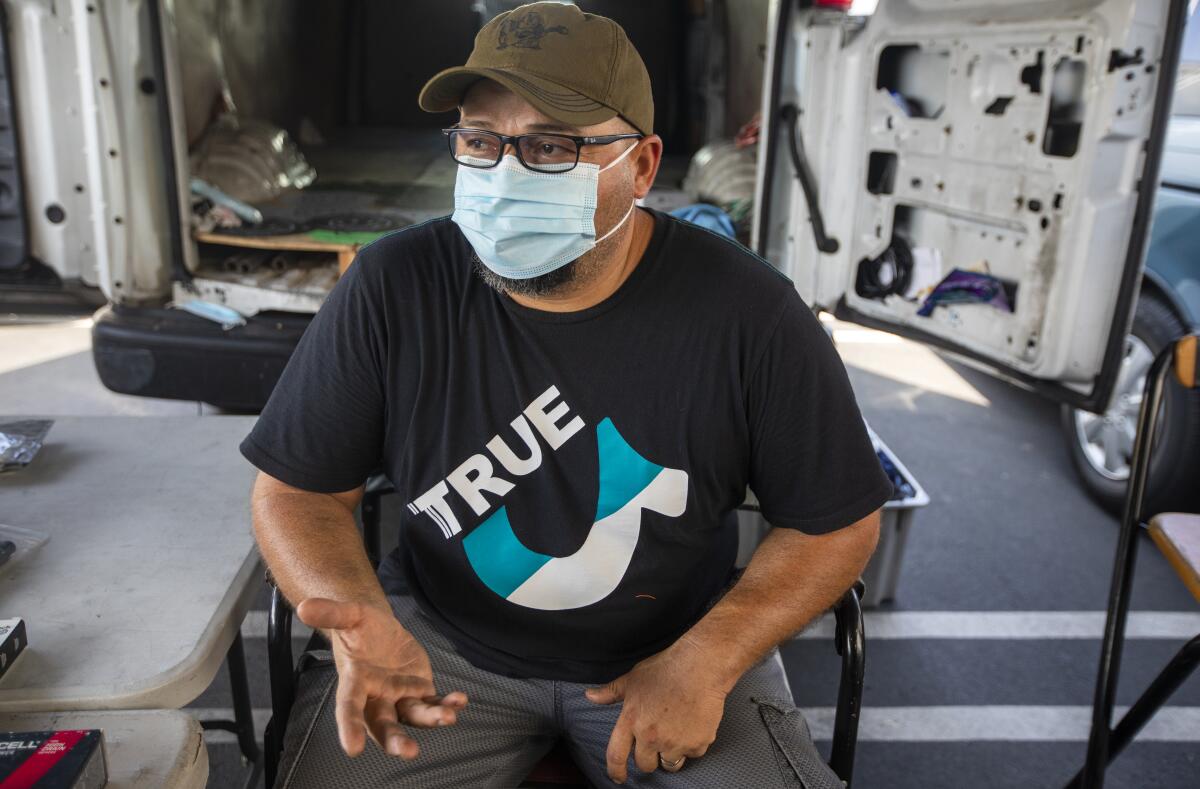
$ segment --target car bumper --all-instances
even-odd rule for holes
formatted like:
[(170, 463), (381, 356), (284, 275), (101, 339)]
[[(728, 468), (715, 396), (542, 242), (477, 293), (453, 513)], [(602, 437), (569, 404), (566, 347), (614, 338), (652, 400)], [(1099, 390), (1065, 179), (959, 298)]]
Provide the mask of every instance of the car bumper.
[(232, 410), (256, 412), (261, 411), (312, 316), (281, 313), (267, 313), (247, 319), (247, 325), (226, 331), (217, 324), (182, 311), (162, 308), (108, 306), (95, 313), (92, 334), (93, 358), (98, 375), (106, 387), (118, 393), (149, 397), (201, 401)]

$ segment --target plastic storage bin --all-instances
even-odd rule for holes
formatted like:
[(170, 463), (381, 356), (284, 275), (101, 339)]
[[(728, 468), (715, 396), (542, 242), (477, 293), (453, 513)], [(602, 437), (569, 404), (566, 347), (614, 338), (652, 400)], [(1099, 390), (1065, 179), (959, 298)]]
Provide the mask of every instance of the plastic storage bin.
[[(873, 607), (895, 598), (909, 533), (917, 509), (929, 504), (929, 498), (917, 481), (885, 443), (868, 427), (869, 432), (877, 451), (885, 455), (911, 488), (911, 495), (902, 495), (885, 503), (882, 514), (880, 538), (877, 547), (862, 576), (865, 586), (863, 606)], [(770, 527), (757, 509), (758, 503), (752, 492), (749, 492), (743, 509), (739, 511), (739, 552), (737, 562), (738, 567), (745, 566)]]

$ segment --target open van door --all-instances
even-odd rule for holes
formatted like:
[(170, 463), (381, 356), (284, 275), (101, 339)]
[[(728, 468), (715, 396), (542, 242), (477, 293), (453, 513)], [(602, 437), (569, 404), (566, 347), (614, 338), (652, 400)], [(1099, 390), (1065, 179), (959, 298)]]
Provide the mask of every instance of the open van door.
[[(753, 241), (757, 250), (792, 278), (805, 301), (845, 319), (935, 345), (1076, 407), (1103, 412), (1116, 381), (1138, 289), (1188, 0), (880, 0), (872, 16), (853, 17), (835, 0), (774, 0)], [(960, 286), (939, 303), (925, 299), (954, 270)]]
[(12, 92), (13, 76), (9, 34), (9, 19), (5, 9), (0, 6), (0, 286), (36, 281), (38, 273), (29, 266), (29, 243), (25, 210), (25, 194), (23, 172), (16, 126), (14, 119), (14, 105)]
[(172, 265), (179, 257), (181, 220), (186, 221), (175, 171), (186, 164), (186, 149), (172, 148), (163, 46), (172, 39), (159, 33), (163, 0), (133, 0), (121, 3), (47, 3), (40, 0), (10, 0), (0, 11), (0, 291), (65, 291), (96, 304), (161, 301), (170, 293)]

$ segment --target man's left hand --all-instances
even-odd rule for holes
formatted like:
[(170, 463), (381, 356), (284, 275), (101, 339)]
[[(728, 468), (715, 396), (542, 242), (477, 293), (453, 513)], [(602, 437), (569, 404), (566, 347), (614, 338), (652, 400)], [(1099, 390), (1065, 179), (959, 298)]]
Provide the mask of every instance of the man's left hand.
[(637, 767), (647, 774), (660, 767), (660, 755), (665, 765), (678, 765), (672, 771), (681, 769), (683, 758), (702, 757), (714, 740), (723, 712), (725, 699), (731, 687), (716, 674), (714, 658), (685, 637), (669, 648), (640, 662), (628, 672), (602, 687), (588, 689), (585, 694), (590, 701), (600, 704), (624, 703), (611, 736), (606, 755), (608, 775), (619, 784), (627, 779), (627, 760), (632, 748)]

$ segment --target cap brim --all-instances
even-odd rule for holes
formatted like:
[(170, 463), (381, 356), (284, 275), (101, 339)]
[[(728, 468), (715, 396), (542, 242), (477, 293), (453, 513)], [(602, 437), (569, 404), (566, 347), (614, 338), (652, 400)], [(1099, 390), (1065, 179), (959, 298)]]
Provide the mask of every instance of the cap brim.
[(525, 71), (467, 67), (456, 67), (442, 71), (428, 81), (419, 95), (419, 107), (428, 112), (441, 112), (453, 110), (461, 105), (463, 97), (470, 86), (482, 78), (491, 79), (524, 98), (534, 107), (551, 118), (575, 126), (585, 126), (605, 122), (618, 114), (616, 110), (552, 81)]

